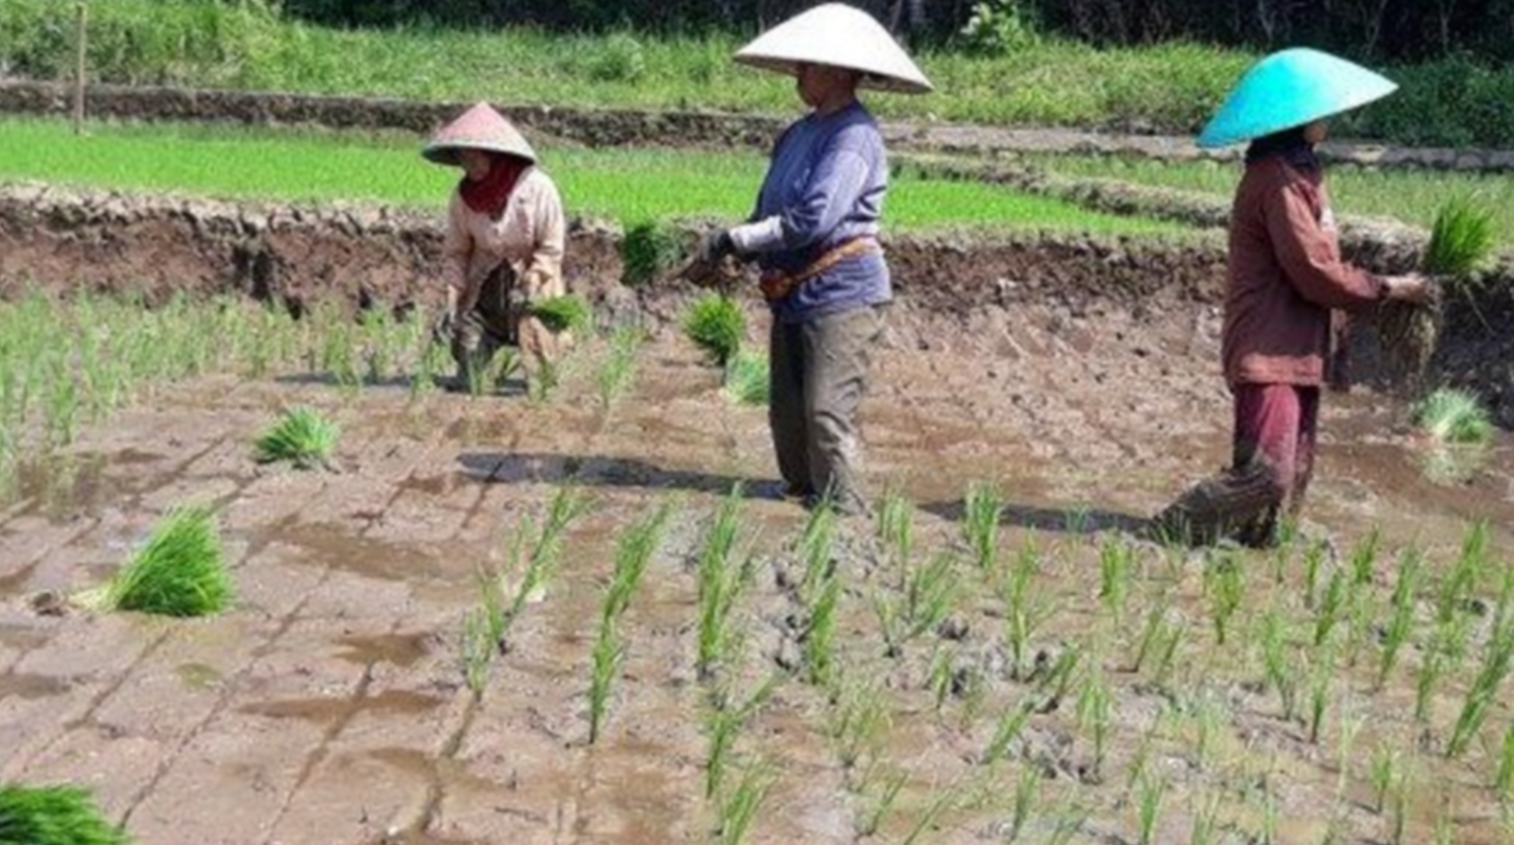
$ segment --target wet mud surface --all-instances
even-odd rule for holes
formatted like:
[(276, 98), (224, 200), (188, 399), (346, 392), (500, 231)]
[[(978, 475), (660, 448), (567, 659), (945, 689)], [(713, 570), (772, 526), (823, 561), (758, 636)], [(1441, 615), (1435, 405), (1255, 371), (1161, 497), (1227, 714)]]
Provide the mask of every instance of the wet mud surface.
[[(1347, 842), (1384, 842), (1391, 815), (1374, 809), (1366, 762), (1378, 740), (1413, 742), (1409, 678), (1376, 692), (1365, 670), (1343, 672), (1343, 711), (1365, 720), (1342, 777), (1332, 720), (1318, 743), (1258, 685), (1252, 647), (1216, 644), (1208, 626), (1205, 558), (1134, 543), (1133, 596), (1166, 603), (1191, 631), (1169, 679), (1129, 670), (1143, 620), (1113, 616), (1099, 593), (1101, 556), (1129, 528), (1227, 457), (1228, 398), (1213, 375), (1217, 314), (1200, 304), (1178, 319), (1107, 305), (1096, 315), (1043, 304), (963, 318), (962, 330), (926, 332), (920, 315), (898, 308), (864, 410), (870, 489), (892, 488), (911, 503), (918, 555), (950, 550), (964, 559), (950, 623), (922, 633), (888, 656), (873, 609), (898, 586), (874, 517), (839, 523), (832, 557), (840, 583), (836, 651), (847, 682), (837, 694), (806, 682), (795, 634), (804, 511), (776, 497), (763, 409), (732, 405), (694, 352), (666, 331), (642, 352), (633, 390), (606, 410), (592, 386), (599, 346), (587, 346), (550, 398), (429, 396), (412, 402), (405, 386), (367, 388), (354, 398), (294, 374), (255, 383), (212, 378), (175, 386), (85, 435), (62, 465), (39, 467), (0, 524), (0, 780), (80, 782), (145, 845), (177, 843), (629, 843), (714, 841), (720, 802), (705, 799), (711, 694), (745, 700), (770, 676), (780, 681), (739, 733), (737, 758), (767, 761), (772, 781), (747, 840), (756, 843), (895, 842), (922, 828), (924, 842), (965, 843), (1008, 839), (1015, 787), (1032, 768), (1042, 776), (1021, 840), (1041, 842), (1067, 829), (1075, 842), (1138, 842), (1140, 789), (1165, 789), (1154, 841), (1185, 841), (1209, 805), (1225, 841), (1257, 841), (1271, 806), (1274, 842), (1318, 842), (1333, 826)], [(1365, 389), (1327, 401), (1322, 453), (1305, 529), (1345, 549), (1377, 530), (1386, 553), (1372, 577), (1391, 585), (1393, 554), (1417, 542), (1438, 568), (1455, 555), (1470, 520), (1487, 520), (1499, 560), (1514, 551), (1514, 444), (1505, 432), (1463, 482), (1430, 482), (1397, 401)], [(239, 595), (234, 610), (212, 620), (174, 621), (76, 611), (40, 615), (34, 597), (86, 588), (107, 577), (165, 509), (188, 500), (217, 505)], [(561, 571), (513, 623), (479, 698), (465, 686), (459, 647), (463, 615), (477, 603), (476, 568), (505, 565), (510, 535), (567, 483), (584, 490), (591, 508), (567, 529)], [(1032, 640), (1033, 667), (1006, 665), (995, 586), (965, 562), (963, 495), (972, 482), (995, 483), (1005, 499), (997, 547), (1010, 560), (1031, 540), (1044, 552), (1036, 581), (1056, 608)], [(731, 616), (745, 646), (722, 667), (718, 686), (695, 670), (698, 592), (693, 569), (714, 509), (737, 481), (756, 574)], [(1453, 824), (1454, 842), (1503, 842), (1497, 807), (1484, 786), (1497, 738), (1453, 762), (1429, 754), (1404, 811), (1408, 841), (1428, 841), (1436, 825)], [(590, 655), (621, 534), (663, 503), (672, 507), (667, 528), (621, 623), (622, 651), (603, 737), (588, 744)], [(249, 434), (295, 402), (320, 406), (344, 426), (334, 472), (295, 472), (252, 463)], [(1075, 646), (1109, 683), (1111, 740), (1096, 754), (1072, 700), (1058, 701), (1045, 669)], [(1241, 554), (1252, 592), (1235, 625), (1250, 638), (1264, 598), (1299, 590), (1303, 566), (1295, 556), (1274, 582), (1269, 555)], [(998, 765), (983, 760), (1000, 715), (1028, 701), (1040, 702)], [(876, 730), (849, 732), (838, 713), (861, 717), (869, 700), (881, 707)], [(1455, 718), (1460, 688), (1437, 700), (1435, 735)], [(1490, 721), (1500, 731), (1510, 715), (1500, 701)], [(732, 767), (722, 796), (743, 776)]]
[[(1500, 697), (1467, 755), (1447, 760), (1442, 749), (1480, 658), (1470, 657), (1437, 688), (1425, 720), (1410, 716), (1433, 636), (1421, 627), (1386, 685), (1374, 678), (1383, 618), (1405, 548), (1423, 549), (1434, 585), (1457, 558), (1473, 520), (1488, 524), (1490, 571), (1466, 606), (1475, 656), (1488, 636), (1495, 567), (1514, 554), (1514, 442), (1505, 430), (1466, 466), (1419, 442), (1368, 341), (1361, 344), (1356, 391), (1327, 397), (1320, 457), (1302, 540), (1284, 553), (1184, 553), (1124, 534), (1228, 458), (1229, 399), (1217, 376), (1221, 255), (1214, 243), (1171, 245), (1083, 239), (901, 239), (889, 245), (898, 293), (863, 414), (871, 492), (894, 491), (912, 506), (914, 567), (949, 553), (955, 591), (946, 617), (887, 647), (885, 611), (917, 595), (876, 517), (842, 522), (822, 568), (837, 578), (833, 685), (807, 678), (815, 595), (805, 587), (804, 511), (778, 498), (763, 409), (731, 404), (714, 373), (672, 331), (690, 289), (621, 287), (617, 232), (579, 224), (570, 247), (569, 278), (610, 322), (645, 321), (658, 335), (640, 354), (631, 393), (605, 408), (594, 386), (605, 344), (586, 345), (551, 398), (422, 396), (395, 382), (346, 393), (321, 373), (283, 373), (263, 381), (207, 378), (162, 389), (151, 402), (88, 429), (69, 453), (26, 466), (17, 499), (0, 512), (0, 780), (79, 782), (143, 844), (622, 843), (714, 842), (733, 793), (752, 771), (768, 789), (746, 841), (769, 843), (918, 842), (1141, 842), (1142, 799), (1160, 798), (1148, 842), (1195, 841), (1202, 823), (1227, 842), (1388, 842), (1400, 824), (1406, 841), (1506, 842), (1502, 811), (1489, 786), (1510, 713)], [(324, 299), (403, 311), (421, 299), (440, 240), (434, 223), (376, 209), (301, 210), (10, 188), (0, 195), (0, 290), (67, 289), (83, 277), (108, 292), (239, 292), (301, 312)], [(106, 579), (168, 508), (191, 501), (217, 505), (239, 596), (232, 612), (199, 622), (91, 614), (55, 600)], [(569, 484), (591, 503), (565, 534), (561, 570), (512, 623), (480, 696), (465, 684), (461, 629), (478, 596), (479, 567), (508, 567), (511, 538)], [(714, 511), (737, 482), (754, 573), (728, 621), (741, 645), (710, 677), (696, 666), (700, 590), (694, 572)], [(668, 526), (619, 625), (620, 649), (604, 735), (588, 742), (590, 670), (605, 595), (626, 529), (667, 504)], [(1506, 305), (1454, 317), (1437, 374), (1484, 391), (1509, 425), (1514, 412)], [(253, 464), (251, 436), (292, 404), (319, 406), (344, 427), (332, 472), (296, 472)], [(1259, 648), (1274, 607), (1289, 619), (1290, 663), (1331, 694), (1322, 726), (1282, 711)], [(1363, 589), (1328, 664), (1308, 649), (1323, 586), (1375, 534), (1380, 553), (1350, 570)], [(1019, 657), (1008, 649), (1004, 574), (1032, 543), (1037, 625)], [(964, 495), (977, 482), (1001, 491), (996, 563), (974, 569)], [(722, 787), (707, 797), (714, 715), (756, 695), (770, 677), (778, 681), (744, 719)], [(1398, 748), (1414, 762), (1396, 810), (1380, 807), (1370, 776), (1376, 748)], [(1223, 569), (1238, 569), (1246, 589), (1225, 644), (1210, 621)], [(1116, 603), (1104, 573), (1123, 559), (1128, 602)], [(1159, 669), (1142, 655), (1165, 635), (1173, 643)], [(1433, 614), (1429, 585), (1415, 619)]]

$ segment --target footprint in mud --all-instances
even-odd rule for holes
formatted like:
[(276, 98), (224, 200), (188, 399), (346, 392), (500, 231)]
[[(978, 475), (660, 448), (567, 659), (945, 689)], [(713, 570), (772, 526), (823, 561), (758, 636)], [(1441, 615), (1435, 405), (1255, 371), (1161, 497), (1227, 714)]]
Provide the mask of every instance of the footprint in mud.
[(27, 602), (30, 609), (39, 616), (58, 617), (66, 616), (69, 612), (70, 608), (66, 597), (60, 593), (48, 590), (32, 595)]

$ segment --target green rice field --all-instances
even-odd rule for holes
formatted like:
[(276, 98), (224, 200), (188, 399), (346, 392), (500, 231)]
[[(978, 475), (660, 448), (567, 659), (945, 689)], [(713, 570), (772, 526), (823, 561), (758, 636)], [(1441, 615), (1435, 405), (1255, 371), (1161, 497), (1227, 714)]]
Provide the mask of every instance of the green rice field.
[[(313, 202), (368, 201), (418, 209), (443, 208), (459, 172), (426, 163), (417, 154), (423, 139), (400, 133), (344, 133), (166, 124), (91, 124), (85, 136), (74, 136), (64, 121), (28, 119), (0, 119), (0, 179), (113, 189), (187, 193), (226, 198)], [(556, 180), (570, 214), (625, 221), (695, 217), (735, 220), (748, 215), (766, 164), (757, 154), (688, 151), (541, 149), (543, 165)], [(892, 229), (936, 231), (953, 228), (1108, 232), (1147, 235), (1177, 235), (1190, 230), (1176, 224), (1092, 212), (1069, 203), (972, 183), (927, 179), (901, 172), (889, 196), (886, 221)]]
[[(1514, 232), (1514, 174), (1489, 174), (1457, 173), (1412, 169), (1377, 169), (1351, 165), (1327, 166), (1327, 181), (1337, 213), (1394, 219), (1429, 230), (1437, 209), (1453, 196), (1465, 196), (1495, 212), (1495, 229), (1501, 233)], [(1178, 162), (1127, 157), (1041, 154), (1026, 157), (1029, 162), (1067, 177), (1107, 179), (1214, 195), (1229, 198), (1239, 178), (1242, 165), (1237, 162), (1200, 161)]]

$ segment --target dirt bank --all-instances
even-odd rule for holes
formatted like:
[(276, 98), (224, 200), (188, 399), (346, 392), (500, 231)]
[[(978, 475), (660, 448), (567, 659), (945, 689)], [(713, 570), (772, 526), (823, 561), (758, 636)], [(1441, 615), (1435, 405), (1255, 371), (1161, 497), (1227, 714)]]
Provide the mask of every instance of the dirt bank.
[[(371, 206), (291, 206), (63, 190), (24, 184), (0, 189), (0, 293), (13, 297), (25, 288), (135, 292), (154, 302), (180, 291), (199, 294), (238, 292), (300, 312), (318, 299), (333, 298), (362, 307), (408, 308), (435, 303), (435, 273), (442, 237), (435, 216)], [(1112, 314), (1130, 318), (1137, 333), (1178, 343), (1217, 305), (1223, 279), (1223, 246), (1216, 237), (1184, 244), (1067, 235), (990, 238), (954, 235), (887, 239), (897, 295), (896, 321), (904, 343), (978, 353), (1011, 354), (1017, 344), (1004, 322), (1031, 307), (1064, 324), (1072, 337), (1110, 332)], [(1514, 321), (1509, 273), (1502, 269), (1486, 280), (1503, 294), (1453, 306), (1436, 365), (1437, 378), (1475, 388), (1491, 402), (1504, 426), (1514, 425), (1514, 398), (1508, 362), (1514, 361), (1514, 338), (1497, 329)], [(645, 317), (659, 323), (671, 320), (691, 289), (672, 283), (631, 288), (621, 285), (620, 232), (614, 225), (578, 220), (571, 227), (566, 271), (574, 288), (586, 292), (611, 321)], [(1401, 271), (1411, 263), (1419, 242), (1401, 233), (1373, 240), (1370, 229), (1356, 229), (1345, 245), (1356, 259), (1385, 272)], [(1369, 343), (1362, 343), (1357, 377), (1381, 387), (1387, 382)], [(1128, 345), (1135, 355), (1148, 343), (1134, 335)], [(1202, 356), (1193, 365), (1206, 374), (1211, 360)]]
[[(136, 120), (220, 121), (249, 124), (312, 124), (334, 128), (399, 129), (424, 134), (470, 104), (299, 95), (283, 93), (94, 85), (88, 88), (87, 107), (92, 116)], [(598, 146), (642, 145), (767, 148), (787, 117), (699, 112), (655, 112), (506, 105), (501, 108), (529, 133), (568, 143)], [(1194, 146), (1190, 138), (1093, 132), (1052, 128), (1027, 128), (888, 122), (882, 127), (891, 149), (953, 153), (1066, 152), (1132, 155), (1174, 160), (1233, 157), (1238, 151), (1204, 151)], [(1514, 170), (1514, 151), (1436, 148), (1399, 148), (1331, 142), (1321, 149), (1325, 160), (1380, 166), (1411, 166), (1450, 170), (1492, 172)], [(66, 84), (0, 79), (0, 113), (65, 115), (71, 112), (72, 93)]]

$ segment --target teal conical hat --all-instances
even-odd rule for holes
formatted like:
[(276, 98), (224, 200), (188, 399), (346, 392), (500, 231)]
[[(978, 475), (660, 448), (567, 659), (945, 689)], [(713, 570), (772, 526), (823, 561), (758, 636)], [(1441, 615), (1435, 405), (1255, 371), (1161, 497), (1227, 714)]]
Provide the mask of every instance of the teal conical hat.
[(1315, 120), (1350, 110), (1381, 98), (1396, 90), (1397, 85), (1379, 74), (1344, 59), (1309, 48), (1292, 48), (1269, 55), (1249, 69), (1198, 137), (1197, 146), (1208, 148), (1226, 146), (1307, 124)]

